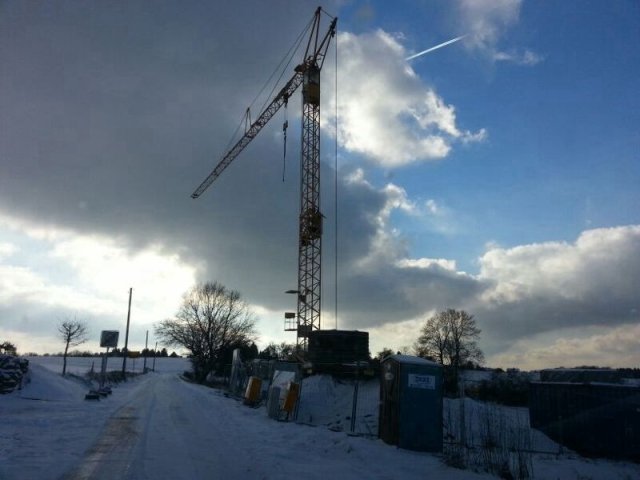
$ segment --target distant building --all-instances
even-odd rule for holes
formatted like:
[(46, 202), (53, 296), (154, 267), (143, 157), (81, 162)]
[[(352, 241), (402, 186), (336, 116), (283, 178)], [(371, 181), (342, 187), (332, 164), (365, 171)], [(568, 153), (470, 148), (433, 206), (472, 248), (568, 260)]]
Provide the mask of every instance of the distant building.
[[(599, 382), (579, 383), (565, 381), (563, 382), (532, 382), (530, 386), (529, 410), (531, 427), (538, 429), (560, 444), (587, 456), (627, 459), (640, 462), (640, 387)], [(584, 375), (589, 378), (594, 371), (585, 371)]]

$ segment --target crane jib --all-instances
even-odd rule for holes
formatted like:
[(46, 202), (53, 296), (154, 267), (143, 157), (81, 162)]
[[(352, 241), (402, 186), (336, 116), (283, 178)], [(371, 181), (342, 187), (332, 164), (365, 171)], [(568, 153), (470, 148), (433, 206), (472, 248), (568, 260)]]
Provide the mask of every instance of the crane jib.
[(303, 80), (303, 73), (296, 68), (296, 72), (270, 104), (265, 109), (245, 133), (241, 139), (227, 152), (219, 163), (209, 175), (194, 192), (191, 196), (194, 199), (199, 197), (256, 136), (261, 130), (288, 100), (301, 84)]

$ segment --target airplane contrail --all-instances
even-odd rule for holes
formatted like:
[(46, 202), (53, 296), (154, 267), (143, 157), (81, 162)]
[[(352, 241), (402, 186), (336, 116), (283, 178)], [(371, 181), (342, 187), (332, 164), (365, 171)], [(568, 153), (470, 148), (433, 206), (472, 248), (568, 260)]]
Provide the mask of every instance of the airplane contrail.
[(466, 37), (468, 35), (463, 35), (447, 41), (438, 45), (432, 47), (420, 52), (410, 56), (405, 59), (407, 61), (414, 59), (420, 56), (424, 55), (433, 51), (439, 49), (448, 45), (456, 42)]

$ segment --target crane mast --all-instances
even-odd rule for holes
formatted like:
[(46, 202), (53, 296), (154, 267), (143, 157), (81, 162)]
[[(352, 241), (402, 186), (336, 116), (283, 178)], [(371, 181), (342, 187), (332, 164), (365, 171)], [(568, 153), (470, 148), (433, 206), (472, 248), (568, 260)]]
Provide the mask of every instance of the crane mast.
[(232, 162), (257, 135), (282, 106), (286, 105), (290, 96), (302, 85), (302, 110), (300, 199), (299, 222), (298, 265), (297, 308), (296, 321), (285, 325), (285, 330), (297, 331), (297, 345), (303, 349), (307, 348), (309, 334), (314, 330), (320, 330), (321, 323), (321, 247), (323, 216), (320, 210), (320, 74), (331, 38), (335, 36), (337, 19), (334, 17), (326, 34), (321, 38), (319, 33), (321, 10), (319, 6), (314, 15), (311, 29), (302, 63), (295, 67), (295, 73), (247, 130), (240, 140), (225, 154), (220, 162), (193, 193), (192, 198), (198, 198)]

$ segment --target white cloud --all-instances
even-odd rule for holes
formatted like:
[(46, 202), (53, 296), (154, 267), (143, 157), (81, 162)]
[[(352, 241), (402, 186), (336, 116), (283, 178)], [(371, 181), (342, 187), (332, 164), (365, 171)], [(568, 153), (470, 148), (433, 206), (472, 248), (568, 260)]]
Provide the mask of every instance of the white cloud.
[[(391, 321), (375, 327), (369, 330), (370, 338), (370, 350), (372, 357), (384, 348), (389, 348), (396, 352), (406, 347), (411, 349), (415, 342), (418, 335), (417, 334), (425, 322), (422, 318), (399, 321)], [(433, 311), (424, 313), (426, 318), (437, 312)]]
[(498, 46), (501, 39), (507, 31), (518, 23), (522, 4), (522, 0), (458, 0), (462, 29), (468, 33), (464, 40), (464, 45), (470, 50), (480, 52), (493, 61), (503, 61), (525, 66), (533, 66), (544, 60), (543, 56), (529, 49), (522, 51), (513, 48), (506, 52), (500, 50)]
[[(342, 190), (350, 210), (343, 215), (346, 229), (353, 228), (341, 251), (339, 328), (355, 328), (370, 331), (372, 352), (386, 345), (395, 349), (411, 344), (425, 318), (447, 307), (464, 309), (475, 315), (483, 331), (481, 344), (491, 365), (530, 367), (566, 365), (582, 363), (628, 365), (635, 359), (624, 337), (625, 327), (638, 322), (639, 299), (635, 286), (640, 284), (640, 225), (584, 231), (574, 242), (550, 242), (505, 248), (489, 243), (485, 254), (479, 259), (480, 273), (475, 276), (459, 271), (453, 258), (412, 258), (402, 231), (395, 231), (393, 216), (399, 212), (419, 221), (448, 213), (440, 200), (414, 201), (403, 188), (391, 183), (377, 187), (367, 180), (363, 170), (354, 170), (345, 180)], [(4, 330), (20, 340), (20, 350), (42, 350), (41, 332), (54, 329), (51, 323), (59, 312), (90, 313), (95, 332), (109, 322), (117, 328), (125, 321), (128, 286), (134, 286), (133, 316), (139, 329), (174, 313), (182, 292), (192, 284), (197, 267), (184, 263), (179, 256), (153, 245), (135, 251), (115, 239), (35, 226), (24, 221), (11, 233), (26, 235), (41, 251), (42, 265), (20, 263), (29, 255), (30, 242), (15, 242), (22, 247), (14, 256), (0, 259), (0, 307)], [(282, 331), (282, 310), (295, 310), (295, 303), (275, 305), (260, 303), (254, 308), (258, 317), (261, 347), (270, 341), (294, 341), (292, 336)], [(335, 321), (327, 302), (322, 324), (331, 328)], [(590, 331), (588, 336), (571, 333), (579, 329)]]
[(543, 61), (545, 57), (527, 49), (522, 52), (518, 51), (502, 52), (495, 52), (493, 58), (497, 61), (502, 61), (511, 62), (519, 65), (528, 66), (533, 66)]
[(502, 303), (513, 302), (528, 298), (534, 298), (540, 296), (577, 300), (585, 300), (593, 296), (601, 296), (605, 291), (607, 296), (615, 298), (621, 297), (632, 298), (635, 293), (635, 285), (640, 284), (640, 273), (637, 259), (640, 252), (640, 225), (614, 228), (589, 230), (582, 233), (574, 244), (563, 242), (551, 242), (521, 246), (509, 249), (495, 248), (485, 253), (480, 260), (481, 270), (479, 278), (490, 282), (494, 285), (484, 293), (484, 300)]
[[(358, 35), (347, 33), (339, 33), (340, 55), (338, 113), (338, 140), (345, 149), (362, 154), (384, 167), (396, 167), (415, 162), (441, 159), (449, 154), (455, 142), (472, 142), (484, 140), (486, 133), (483, 129), (475, 133), (460, 130), (456, 123), (456, 111), (454, 106), (448, 104), (418, 77), (405, 59), (406, 51), (398, 39), (383, 31), (379, 31)], [(326, 111), (335, 112), (335, 102)], [(328, 129), (335, 131), (335, 123)]]
[[(472, 297), (479, 283), (470, 276), (456, 270), (454, 261), (446, 259), (411, 258), (405, 234), (394, 220), (394, 214), (402, 213), (412, 220), (425, 221), (431, 216), (423, 202), (417, 202), (410, 198), (405, 190), (391, 183), (377, 187), (366, 180), (362, 171), (358, 170), (350, 176), (347, 184), (341, 187), (346, 201), (357, 213), (351, 215), (344, 231), (353, 231), (354, 235), (349, 234), (349, 242), (341, 242), (349, 250), (342, 250), (339, 271), (340, 298), (349, 300), (340, 303), (343, 310), (341, 317), (346, 320), (341, 322), (344, 328), (374, 329), (383, 324), (419, 318), (426, 311), (460, 305), (461, 299)], [(414, 335), (413, 331), (401, 334)]]
[(73, 269), (77, 282), (83, 289), (98, 292), (115, 300), (120, 300), (129, 287), (134, 287), (137, 301), (154, 305), (157, 312), (169, 316), (175, 311), (165, 309), (167, 299), (173, 299), (168, 305), (176, 307), (175, 299), (180, 297), (187, 287), (194, 283), (195, 269), (182, 263), (178, 255), (163, 251), (160, 246), (153, 246), (140, 251), (131, 252), (114, 240), (93, 236), (82, 235), (56, 243), (51, 250), (50, 255)]
[(423, 214), (424, 223), (429, 230), (444, 235), (451, 235), (460, 231), (460, 223), (456, 218), (455, 212), (444, 203), (433, 199), (428, 199), (423, 203), (421, 211)]
[[(619, 366), (633, 365), (634, 355), (630, 346), (621, 342), (619, 350), (612, 346), (628, 324), (637, 324), (640, 301), (636, 286), (640, 284), (640, 225), (584, 231), (574, 242), (550, 242), (505, 248), (489, 243), (485, 254), (479, 259), (480, 271), (476, 276), (458, 270), (455, 260), (443, 258), (413, 258), (406, 247), (402, 232), (396, 233), (391, 224), (391, 215), (402, 204), (416, 205), (402, 189), (376, 188), (366, 181), (361, 171), (352, 176), (359, 181), (353, 184), (379, 196), (381, 200), (371, 203), (379, 207), (369, 210), (368, 222), (375, 227), (366, 248), (360, 248), (341, 280), (344, 298), (350, 299), (343, 315), (352, 327), (370, 330), (373, 349), (388, 346), (395, 348), (412, 343), (420, 324), (434, 312), (447, 308), (465, 309), (476, 317), (483, 332), (481, 344), (491, 365), (528, 368), (586, 363)], [(430, 198), (421, 208), (415, 208), (412, 215), (437, 215), (442, 210), (438, 202)], [(584, 337), (588, 330), (592, 336)]]
[(486, 0), (482, 1), (472, 0), (458, 0), (459, 7), (465, 26), (469, 33), (465, 39), (465, 43), (474, 48), (483, 49), (489, 49), (493, 48), (505, 30), (518, 22), (522, 0)]
[[(281, 45), (287, 29), (277, 29), (254, 59), (237, 63), (238, 53), (255, 47), (255, 37), (239, 34), (225, 49), (220, 27), (247, 25), (246, 15), (193, 15), (201, 10), (184, 10), (191, 22), (168, 20), (159, 27), (136, 9), (98, 9), (92, 4), (76, 32), (88, 42), (77, 42), (46, 19), (29, 14), (15, 19), (16, 48), (3, 51), (7, 71), (4, 139), (2, 209), (13, 216), (0, 219), (0, 226), (13, 232), (5, 240), (21, 248), (0, 254), (0, 318), (3, 332), (54, 332), (50, 322), (60, 310), (91, 312), (101, 321), (121, 324), (125, 320), (128, 288), (134, 286), (133, 324), (151, 322), (175, 312), (171, 305), (190, 286), (195, 270), (206, 280), (218, 280), (241, 291), (281, 331), (282, 310), (295, 308), (281, 292), (295, 286), (298, 204), (297, 181), (281, 182), (279, 167), (265, 158), (282, 158), (282, 144), (267, 141), (247, 149), (202, 201), (194, 202), (187, 197), (207, 172), (241, 106)], [(611, 329), (630, 322), (632, 308), (638, 308), (638, 250), (633, 228), (585, 232), (577, 242), (553, 242), (509, 248), (490, 247), (480, 260), (481, 276), (463, 275), (452, 258), (412, 258), (406, 237), (394, 221), (394, 214), (429, 226), (449, 224), (463, 212), (450, 212), (442, 199), (414, 199), (399, 185), (372, 186), (359, 170), (340, 188), (339, 253), (341, 328), (357, 327), (384, 334), (390, 345), (402, 346), (415, 334), (410, 322), (446, 307), (469, 309), (480, 320), (487, 354), (504, 351), (523, 338), (543, 332), (565, 334), (567, 326), (601, 325)], [(417, 76), (399, 37), (381, 31), (360, 35), (340, 34), (339, 141), (347, 148), (387, 167), (440, 159), (460, 144), (485, 139), (486, 130), (467, 132), (460, 120), (463, 113)], [(520, 46), (500, 45), (519, 20), (521, 1), (461, 1), (460, 33), (468, 33), (464, 44), (494, 61), (536, 62), (537, 54)], [(158, 48), (131, 49), (117, 27), (132, 24)], [(79, 13), (74, 8), (60, 11), (58, 27)], [(332, 254), (329, 230), (323, 244), (325, 265)], [(255, 7), (264, 14), (275, 15), (271, 6), (258, 2)], [(253, 16), (253, 31), (270, 24)], [(332, 78), (329, 61), (324, 65), (323, 82)], [(32, 29), (48, 33), (33, 41)], [(323, 289), (323, 301), (331, 297), (331, 287)], [(95, 62), (95, 53), (114, 62)], [(209, 46), (194, 54), (193, 44)], [(333, 116), (331, 104), (322, 113)], [(276, 327), (264, 331), (276, 337)], [(28, 241), (13, 241), (22, 234)]]
[[(154, 246), (139, 250), (130, 250), (126, 244), (101, 236), (81, 234), (49, 227), (40, 227), (23, 220), (9, 219), (5, 216), (0, 226), (23, 238), (26, 246), (16, 256), (4, 258), (0, 255), (0, 309), (3, 313), (3, 329), (21, 333), (20, 338), (29, 338), (31, 334), (42, 335), (43, 329), (49, 329), (52, 336), (55, 330), (54, 322), (67, 315), (76, 315), (89, 323), (93, 333), (104, 327), (104, 322), (120, 323), (126, 312), (129, 286), (133, 288), (132, 314), (138, 327), (151, 324), (175, 313), (184, 292), (195, 283), (196, 268), (183, 262), (178, 255)], [(36, 343), (20, 344), (20, 350), (38, 350)]]
[(388, 183), (378, 189), (365, 178), (363, 169), (357, 169), (346, 178), (347, 184), (354, 188), (361, 188), (377, 195), (380, 200), (379, 209), (369, 212), (367, 216), (367, 220), (372, 228), (372, 233), (367, 251), (357, 257), (353, 265), (358, 269), (369, 270), (382, 263), (394, 264), (397, 259), (402, 259), (406, 254), (406, 248), (402, 239), (402, 233), (393, 226), (392, 217), (395, 212), (400, 212), (415, 218), (424, 218), (428, 207), (424, 207), (410, 199), (405, 189), (392, 183)]
[(420, 258), (418, 259), (409, 259), (405, 258), (398, 261), (397, 266), (401, 268), (414, 268), (427, 269), (435, 267), (445, 269), (445, 270), (456, 271), (456, 264), (455, 260), (445, 259)]
[(0, 264), (0, 303), (6, 303), (17, 297), (38, 299), (44, 284), (44, 280), (38, 275), (27, 268)]
[[(566, 365), (581, 363), (611, 364), (615, 366), (630, 365), (628, 354), (606, 347), (605, 340), (616, 332), (624, 331), (625, 326), (637, 324), (640, 299), (637, 288), (640, 283), (640, 225), (585, 230), (574, 242), (551, 242), (519, 246), (507, 249), (496, 247), (486, 252), (480, 259), (481, 270), (477, 280), (483, 285), (483, 289), (476, 299), (468, 304), (470, 309), (482, 319), (486, 345), (495, 361), (506, 362), (510, 359), (518, 364), (551, 366), (554, 361)], [(599, 330), (590, 341), (584, 340), (588, 329)], [(589, 354), (576, 346), (582, 341), (586, 342), (580, 348), (589, 350)], [(498, 352), (511, 356), (497, 357)]]
[(568, 335), (545, 342), (540, 339), (528, 340), (519, 340), (509, 349), (488, 359), (492, 365), (504, 367), (517, 366), (526, 369), (552, 368), (561, 366), (570, 367), (587, 365), (608, 366), (634, 366), (640, 364), (640, 353), (638, 349), (637, 339), (640, 338), (640, 326), (637, 323), (618, 327), (608, 331), (586, 336)]
[(4, 257), (7, 257), (12, 255), (18, 251), (19, 249), (17, 246), (11, 243), (7, 242), (0, 242), (0, 259)]
[(425, 202), (425, 205), (430, 213), (434, 215), (440, 215), (441, 213), (441, 208), (434, 199), (430, 199)]
[(486, 140), (488, 136), (487, 129), (482, 128), (475, 133), (468, 131), (464, 131), (461, 136), (461, 141), (465, 144), (477, 142), (481, 142)]
[(46, 240), (51, 241), (66, 237), (72, 232), (59, 226), (54, 227), (44, 223), (36, 224), (20, 218), (18, 217), (12, 216), (0, 211), (0, 228), (4, 228), (12, 232), (18, 232), (28, 236), (29, 238), (46, 241)]

